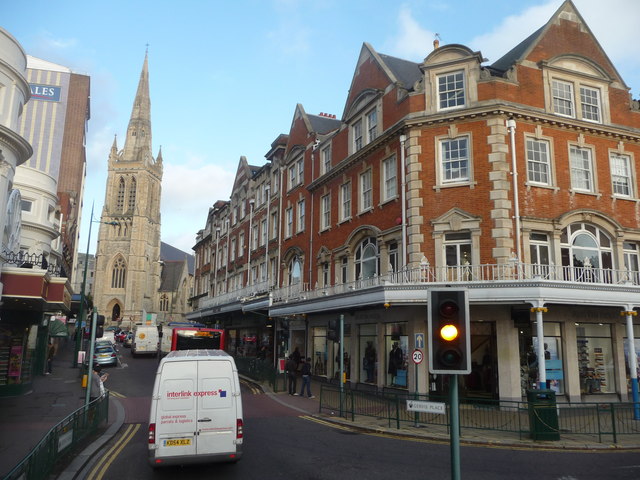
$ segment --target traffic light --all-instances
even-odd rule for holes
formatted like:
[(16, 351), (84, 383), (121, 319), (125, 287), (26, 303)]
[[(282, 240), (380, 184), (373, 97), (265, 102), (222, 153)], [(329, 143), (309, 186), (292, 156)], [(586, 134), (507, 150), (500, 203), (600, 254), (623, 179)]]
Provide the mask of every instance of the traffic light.
[(327, 337), (328, 339), (333, 341), (335, 342), (339, 342), (340, 340), (339, 325), (338, 320), (329, 320), (328, 324)]
[(104, 315), (97, 315), (96, 322), (96, 333), (95, 338), (101, 338), (104, 334), (104, 327), (105, 319)]
[(471, 373), (470, 332), (467, 290), (430, 290), (428, 311), (429, 371), (433, 374), (466, 374)]

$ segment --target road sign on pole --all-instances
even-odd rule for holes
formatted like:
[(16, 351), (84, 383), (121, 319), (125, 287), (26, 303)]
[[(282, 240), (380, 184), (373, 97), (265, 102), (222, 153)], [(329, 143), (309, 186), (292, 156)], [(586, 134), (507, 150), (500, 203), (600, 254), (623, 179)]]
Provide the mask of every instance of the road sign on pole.
[(421, 363), (423, 360), (423, 353), (419, 349), (415, 349), (412, 355), (413, 361), (416, 365)]

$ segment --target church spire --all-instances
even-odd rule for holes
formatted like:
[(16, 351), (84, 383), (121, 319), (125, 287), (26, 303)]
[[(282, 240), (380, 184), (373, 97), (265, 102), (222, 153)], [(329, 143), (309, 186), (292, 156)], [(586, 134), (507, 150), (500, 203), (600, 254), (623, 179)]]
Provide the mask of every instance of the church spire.
[(146, 51), (145, 56), (131, 115), (128, 127), (122, 159), (125, 161), (153, 161), (152, 154), (151, 113), (151, 105), (149, 93), (148, 54)]

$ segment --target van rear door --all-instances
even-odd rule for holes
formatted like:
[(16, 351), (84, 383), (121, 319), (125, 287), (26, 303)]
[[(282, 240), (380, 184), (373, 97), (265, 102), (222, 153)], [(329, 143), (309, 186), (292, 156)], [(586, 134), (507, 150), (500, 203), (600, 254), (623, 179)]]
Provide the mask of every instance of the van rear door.
[(236, 453), (237, 409), (240, 398), (236, 390), (237, 386), (234, 381), (234, 374), (231, 361), (227, 360), (199, 362), (199, 374), (198, 397), (196, 401), (198, 406), (197, 423), (197, 453), (206, 455), (213, 454)]
[(161, 380), (156, 419), (156, 434), (157, 450), (156, 457), (186, 456), (196, 454), (196, 448), (197, 413), (196, 406), (199, 400), (194, 394), (198, 389), (198, 362), (192, 361), (166, 362), (160, 376)]

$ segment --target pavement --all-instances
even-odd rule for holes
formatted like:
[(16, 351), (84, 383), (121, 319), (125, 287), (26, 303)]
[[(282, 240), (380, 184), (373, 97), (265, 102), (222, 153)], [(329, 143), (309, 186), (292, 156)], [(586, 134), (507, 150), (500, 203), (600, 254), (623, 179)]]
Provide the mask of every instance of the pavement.
[[(81, 369), (72, 367), (73, 344), (69, 342), (60, 347), (53, 364), (53, 374), (34, 377), (32, 390), (23, 395), (11, 397), (0, 397), (0, 478), (4, 478), (39, 442), (51, 428), (84, 404), (85, 392), (81, 384)], [(358, 416), (354, 422), (337, 416), (337, 412), (326, 411), (320, 412), (319, 397), (321, 381), (312, 381), (311, 389), (316, 398), (289, 395), (285, 391), (275, 392), (267, 385), (253, 383), (248, 379), (242, 379), (254, 389), (269, 396), (274, 400), (320, 422), (329, 422), (340, 427), (354, 430), (407, 438), (416, 438), (448, 444), (449, 436), (445, 430), (439, 431), (437, 427), (404, 425), (399, 429), (389, 427), (387, 421), (372, 417)], [(487, 445), (517, 448), (576, 450), (640, 450), (640, 435), (620, 435), (617, 444), (598, 443), (597, 438), (590, 437), (562, 436), (559, 441), (537, 441), (500, 431), (463, 429), (460, 440), (463, 445)], [(100, 437), (88, 446), (68, 464), (64, 472), (56, 478), (63, 480), (81, 479), (98, 451), (118, 432), (125, 421), (125, 408), (126, 400), (112, 395), (109, 402), (109, 413), (106, 428)]]

